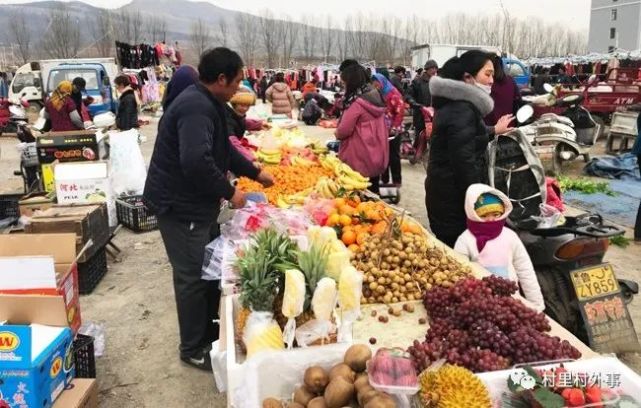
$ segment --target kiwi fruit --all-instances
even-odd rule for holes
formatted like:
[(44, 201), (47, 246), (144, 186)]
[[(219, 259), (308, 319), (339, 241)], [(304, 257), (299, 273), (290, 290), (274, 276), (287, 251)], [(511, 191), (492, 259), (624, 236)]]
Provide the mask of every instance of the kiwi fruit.
[(307, 369), (304, 374), (304, 382), (308, 390), (317, 395), (322, 394), (325, 388), (329, 382), (329, 378), (326, 372), (319, 366), (312, 366)]
[(278, 400), (274, 398), (266, 398), (262, 403), (262, 408), (281, 408), (284, 406), (283, 405), (280, 400)]
[(355, 344), (348, 349), (345, 354), (344, 358), (344, 362), (354, 371), (358, 373), (365, 371), (367, 361), (371, 359), (372, 355), (371, 349), (367, 345), (361, 344)]
[(300, 386), (295, 390), (294, 395), (293, 401), (304, 406), (306, 406), (309, 402), (311, 400), (317, 396), (317, 395), (311, 392), (304, 386)]
[(299, 403), (295, 402), (292, 402), (287, 405), (287, 408), (305, 408), (305, 405), (303, 405)]
[(353, 383), (355, 378), (355, 374), (353, 370), (345, 363), (341, 363), (336, 365), (330, 370), (329, 375), (330, 382), (337, 377), (342, 377), (349, 382)]
[(328, 408), (341, 408), (350, 402), (354, 394), (354, 385), (343, 377), (338, 376), (329, 383), (324, 392), (324, 397)]
[(317, 397), (313, 399), (308, 403), (307, 408), (328, 408), (324, 398), (322, 397)]
[(369, 386), (369, 379), (367, 374), (366, 373), (362, 373), (357, 376), (355, 382), (354, 380), (354, 385), (357, 393), (360, 393), (360, 391), (363, 387), (368, 386)]

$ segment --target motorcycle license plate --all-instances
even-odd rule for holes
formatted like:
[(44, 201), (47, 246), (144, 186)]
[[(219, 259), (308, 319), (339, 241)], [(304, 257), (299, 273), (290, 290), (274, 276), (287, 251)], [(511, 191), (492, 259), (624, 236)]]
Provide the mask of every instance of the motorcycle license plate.
[(620, 291), (619, 286), (612, 267), (610, 264), (602, 264), (577, 270), (571, 271), (571, 278), (579, 301), (616, 293)]

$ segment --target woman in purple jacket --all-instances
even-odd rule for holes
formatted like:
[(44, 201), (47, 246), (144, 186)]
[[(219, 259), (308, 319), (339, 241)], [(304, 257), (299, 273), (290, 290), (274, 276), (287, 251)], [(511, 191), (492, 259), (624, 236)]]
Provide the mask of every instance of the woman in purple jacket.
[(336, 138), (341, 141), (339, 151), (339, 158), (344, 162), (370, 180), (370, 190), (378, 195), (380, 175), (387, 169), (389, 158), (388, 133), (385, 121), (386, 104), (379, 91), (370, 84), (364, 68), (358, 64), (350, 64), (341, 71), (341, 78), (345, 85), (346, 90), (342, 116), (335, 133)]
[(521, 105), (521, 96), (520, 91), (514, 79), (505, 72), (503, 62), (499, 55), (493, 57), (492, 62), (494, 69), (494, 81), (492, 85), (491, 96), (494, 101), (494, 108), (492, 112), (484, 118), (486, 125), (491, 126), (495, 126), (501, 117), (508, 115), (514, 115)]

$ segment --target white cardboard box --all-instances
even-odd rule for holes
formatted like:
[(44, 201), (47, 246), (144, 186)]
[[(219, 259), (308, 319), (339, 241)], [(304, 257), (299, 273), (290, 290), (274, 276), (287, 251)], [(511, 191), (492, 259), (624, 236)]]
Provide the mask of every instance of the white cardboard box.
[(109, 165), (107, 161), (93, 161), (91, 162), (82, 162), (60, 163), (56, 165), (54, 169), (57, 200), (59, 204), (87, 204), (101, 202), (106, 202), (109, 216), (109, 224), (112, 228), (118, 224), (114, 197), (109, 176)]

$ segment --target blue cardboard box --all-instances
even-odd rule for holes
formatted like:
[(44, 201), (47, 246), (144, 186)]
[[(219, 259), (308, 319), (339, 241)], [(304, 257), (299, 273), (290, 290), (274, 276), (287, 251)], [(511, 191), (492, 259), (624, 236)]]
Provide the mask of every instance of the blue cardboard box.
[(23, 408), (50, 408), (74, 376), (72, 333), (66, 322), (64, 299), (60, 296), (16, 295), (0, 295), (0, 407)]

